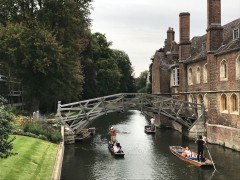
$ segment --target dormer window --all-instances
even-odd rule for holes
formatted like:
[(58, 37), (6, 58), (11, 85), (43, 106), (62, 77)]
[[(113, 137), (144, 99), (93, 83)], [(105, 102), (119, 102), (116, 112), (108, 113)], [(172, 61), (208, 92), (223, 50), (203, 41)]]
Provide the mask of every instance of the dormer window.
[(203, 42), (202, 45), (202, 49), (203, 51), (206, 50), (206, 42)]
[(240, 28), (236, 28), (238, 29), (234, 29), (233, 32), (233, 39), (238, 39), (240, 36)]

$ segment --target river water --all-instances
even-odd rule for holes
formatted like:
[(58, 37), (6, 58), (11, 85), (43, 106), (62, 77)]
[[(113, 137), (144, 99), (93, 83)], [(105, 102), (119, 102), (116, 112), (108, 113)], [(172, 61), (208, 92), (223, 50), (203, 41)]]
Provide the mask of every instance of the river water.
[[(207, 168), (196, 167), (181, 160), (170, 152), (169, 147), (171, 145), (189, 146), (191, 150), (196, 151), (196, 144), (183, 138), (179, 132), (169, 129), (158, 129), (155, 135), (144, 134), (144, 125), (148, 125), (149, 120), (138, 111), (130, 111), (126, 113), (113, 113), (108, 115), (104, 115), (96, 120), (90, 125), (96, 127), (96, 132), (95, 136), (82, 142), (71, 145), (66, 145), (61, 176), (61, 180), (186, 180), (207, 180), (211, 179), (218, 180), (226, 180), (224, 179), (235, 180), (240, 179), (240, 153), (217, 145), (208, 144), (209, 152), (205, 151), (204, 154), (210, 159), (209, 153), (215, 163), (216, 170), (215, 172), (213, 167)], [(110, 136), (107, 130), (113, 125), (117, 130), (117, 139), (120, 143), (125, 153), (125, 157), (121, 159), (117, 159), (112, 156), (107, 147), (107, 143)]]

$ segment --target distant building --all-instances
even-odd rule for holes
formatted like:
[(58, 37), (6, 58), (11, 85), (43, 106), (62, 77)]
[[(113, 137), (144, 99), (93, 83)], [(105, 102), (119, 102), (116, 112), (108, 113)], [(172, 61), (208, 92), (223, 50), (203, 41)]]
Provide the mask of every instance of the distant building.
[(190, 40), (190, 13), (184, 12), (179, 14), (179, 32), (180, 36), (179, 43), (175, 43), (173, 27), (168, 29), (164, 47), (160, 49), (155, 53), (151, 67), (152, 75), (152, 90), (153, 94), (165, 94), (177, 99), (191, 102), (204, 103), (206, 110), (206, 116), (207, 120), (206, 125), (207, 137), (209, 142), (219, 144), (240, 151), (240, 18), (233, 21), (223, 26), (221, 24), (221, 0), (208, 0), (207, 34), (195, 37)]
[(5, 69), (0, 66), (0, 95), (7, 99), (9, 107), (10, 106), (16, 107), (22, 109), (23, 105), (22, 89), (21, 82), (18, 80), (8, 75), (6, 75), (10, 73), (6, 73), (6, 69)]

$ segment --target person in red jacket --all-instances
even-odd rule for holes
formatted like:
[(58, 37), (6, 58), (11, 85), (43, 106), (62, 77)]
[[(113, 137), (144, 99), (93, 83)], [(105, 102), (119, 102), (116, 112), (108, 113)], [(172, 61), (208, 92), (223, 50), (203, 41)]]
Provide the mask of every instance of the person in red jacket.
[(115, 128), (111, 127), (110, 130), (111, 135), (111, 139), (112, 143), (116, 142), (116, 132)]

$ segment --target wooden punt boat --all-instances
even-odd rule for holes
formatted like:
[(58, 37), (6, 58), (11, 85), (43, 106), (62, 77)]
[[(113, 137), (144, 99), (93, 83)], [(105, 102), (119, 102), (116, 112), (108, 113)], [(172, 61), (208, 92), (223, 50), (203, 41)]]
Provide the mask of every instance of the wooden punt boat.
[(108, 148), (112, 155), (114, 155), (116, 157), (123, 158), (125, 154), (123, 150), (121, 148), (120, 143), (116, 143), (116, 145), (119, 149), (119, 151), (115, 152), (114, 149), (113, 145), (114, 146), (111, 141), (108, 141)]
[(155, 126), (154, 130), (152, 130), (151, 125), (146, 125), (144, 128), (144, 132), (148, 134), (155, 134), (156, 132), (156, 128)]
[[(170, 150), (174, 155), (178, 157), (184, 161), (185, 161), (193, 165), (201, 167), (208, 166), (213, 166), (213, 162), (210, 160), (206, 158), (204, 158), (204, 162), (198, 162), (197, 157), (186, 157), (182, 156), (182, 153), (184, 148), (180, 146), (169, 146)], [(196, 153), (192, 152), (195, 154), (198, 154)]]

